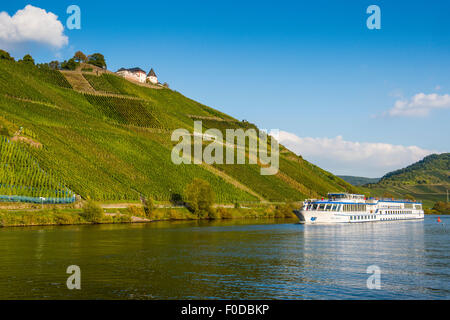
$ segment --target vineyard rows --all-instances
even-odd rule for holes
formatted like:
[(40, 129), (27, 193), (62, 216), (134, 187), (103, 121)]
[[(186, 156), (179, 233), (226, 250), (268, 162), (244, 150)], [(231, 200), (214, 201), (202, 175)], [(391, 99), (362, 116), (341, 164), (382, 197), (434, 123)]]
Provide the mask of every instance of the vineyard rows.
[[(58, 178), (42, 170), (36, 160), (26, 151), (25, 146), (19, 143), (13, 142), (5, 137), (0, 137), (0, 194), (3, 200), (11, 196), (21, 196), (38, 198), (42, 197), (49, 198), (55, 198), (51, 201), (58, 201), (54, 199), (72, 199), (74, 195)], [(27, 202), (33, 202), (31, 199)]]

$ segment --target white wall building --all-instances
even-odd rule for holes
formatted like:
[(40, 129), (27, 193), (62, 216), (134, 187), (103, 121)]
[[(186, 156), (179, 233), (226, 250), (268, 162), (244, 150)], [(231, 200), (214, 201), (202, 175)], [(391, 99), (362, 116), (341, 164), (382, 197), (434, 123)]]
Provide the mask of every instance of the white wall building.
[(123, 68), (119, 69), (116, 73), (121, 76), (125, 78), (143, 83), (145, 83), (147, 78), (145, 71), (137, 67), (136, 68), (132, 68), (128, 69)]

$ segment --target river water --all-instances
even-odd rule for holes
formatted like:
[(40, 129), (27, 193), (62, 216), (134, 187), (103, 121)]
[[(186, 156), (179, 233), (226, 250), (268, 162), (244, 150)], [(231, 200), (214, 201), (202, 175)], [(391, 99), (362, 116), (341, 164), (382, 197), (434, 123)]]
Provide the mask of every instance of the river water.
[[(340, 225), (300, 225), (294, 220), (240, 220), (213, 222), (159, 222), (144, 224), (98, 225), (52, 227), (0, 228), (0, 299), (389, 299), (450, 299), (450, 217), (441, 217), (442, 223), (437, 223), (437, 216), (428, 216), (422, 221), (398, 221)], [(65, 272), (69, 265), (78, 265), (81, 271), (81, 290), (69, 290), (65, 283), (70, 275)], [(369, 265), (380, 269), (380, 289), (368, 289), (367, 280), (372, 274), (366, 273)]]

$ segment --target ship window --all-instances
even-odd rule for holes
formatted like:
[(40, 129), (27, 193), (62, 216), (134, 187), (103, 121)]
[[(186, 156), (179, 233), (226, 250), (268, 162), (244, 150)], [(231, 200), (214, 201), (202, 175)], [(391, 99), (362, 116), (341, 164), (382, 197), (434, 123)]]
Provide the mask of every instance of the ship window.
[(317, 204), (313, 204), (312, 206), (312, 210), (316, 210), (318, 205)]
[(335, 203), (334, 205), (333, 203), (331, 206), (331, 211), (335, 211), (336, 207)]
[(324, 210), (325, 204), (320, 204), (318, 210)]

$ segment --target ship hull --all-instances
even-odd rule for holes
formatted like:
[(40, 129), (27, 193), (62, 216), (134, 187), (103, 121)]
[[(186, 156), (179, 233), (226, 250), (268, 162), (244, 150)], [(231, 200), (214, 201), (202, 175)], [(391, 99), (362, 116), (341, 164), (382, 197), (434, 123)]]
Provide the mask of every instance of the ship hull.
[(343, 213), (320, 211), (316, 211), (294, 210), (294, 213), (298, 218), (302, 224), (324, 224), (347, 223), (358, 223), (367, 222), (388, 221), (415, 220), (424, 218), (423, 212), (411, 214), (387, 214), (363, 213), (359, 212), (351, 213)]

